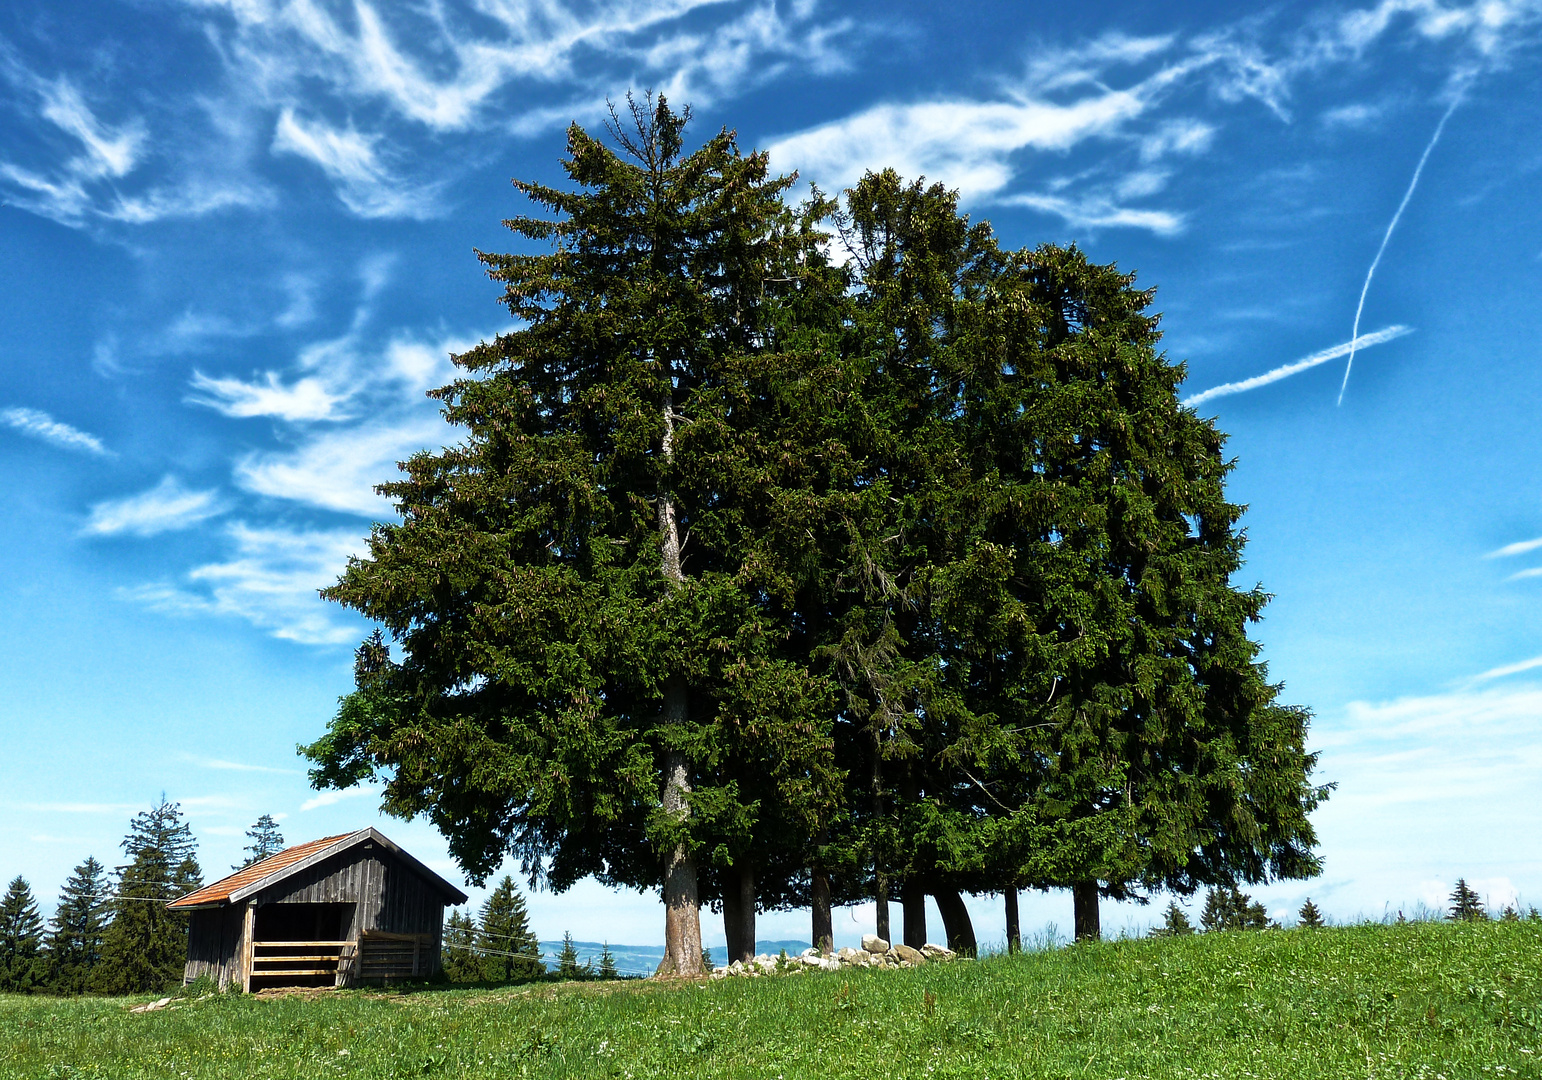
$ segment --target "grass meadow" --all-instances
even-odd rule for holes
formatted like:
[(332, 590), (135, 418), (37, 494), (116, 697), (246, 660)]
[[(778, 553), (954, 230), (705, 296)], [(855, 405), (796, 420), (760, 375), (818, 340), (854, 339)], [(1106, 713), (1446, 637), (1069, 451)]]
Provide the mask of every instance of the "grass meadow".
[(397, 992), (351, 991), (277, 997), (217, 995), (148, 1014), (128, 1011), (139, 999), (0, 998), (0, 1076), (17, 1080), (169, 1078), (485, 1077), (778, 1078), (1246, 1078), (1542, 1078), (1542, 922), (1409, 923), (1107, 942), (895, 971), (871, 970), (677, 984), (636, 981), (490, 988), (432, 987)]

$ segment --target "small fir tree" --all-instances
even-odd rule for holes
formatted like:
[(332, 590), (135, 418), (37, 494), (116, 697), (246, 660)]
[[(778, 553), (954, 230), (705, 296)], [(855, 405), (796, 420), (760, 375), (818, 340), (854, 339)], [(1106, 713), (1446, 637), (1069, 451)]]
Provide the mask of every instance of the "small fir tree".
[(1453, 921), (1485, 921), (1488, 916), (1480, 897), (1476, 892), (1467, 885), (1464, 878), (1459, 878), (1455, 888), (1450, 897), (1451, 906), (1449, 910), (1449, 918)]
[(509, 981), (533, 979), (544, 973), (539, 944), (529, 925), (525, 902), (511, 876), (506, 875), (482, 906), (475, 944), (485, 951), (481, 958), (482, 977), (490, 981)]
[(469, 915), (459, 910), (451, 911), (446, 921), (442, 951), (442, 968), (447, 978), (455, 982), (468, 982), (481, 981), (485, 976), (482, 957), (475, 947), (476, 935), (476, 925)]
[(10, 883), (0, 905), (0, 991), (18, 993), (38, 990), (46, 978), (46, 966), (42, 955), (43, 923), (29, 885), (23, 877), (17, 875)]
[(592, 973), (588, 965), (580, 965), (571, 932), (564, 931), (563, 945), (559, 957), (559, 974), (562, 978), (572, 980), (580, 980), (589, 977)]
[(1507, 922), (1518, 922), (1522, 920), (1518, 909), (1516, 905), (1512, 903), (1504, 907), (1501, 914), (1501, 920)]
[(190, 828), (183, 819), (178, 804), (165, 802), (164, 795), (159, 806), (135, 816), (122, 846), (130, 861), (119, 867), (114, 916), (104, 935), (101, 960), (90, 979), (90, 989), (111, 994), (155, 992), (181, 981), (186, 962), (187, 916), (167, 910), (166, 903), (199, 887), (201, 876)]
[(616, 966), (614, 957), (608, 946), (608, 941), (602, 945), (602, 953), (600, 958), (599, 977), (603, 979), (619, 979), (619, 973)]
[(241, 870), (282, 851), (285, 845), (284, 838), (276, 822), (270, 814), (263, 814), (245, 834), (253, 842), (244, 849), (246, 857), (243, 862), (232, 867), (233, 870)]
[(1227, 930), (1262, 930), (1271, 926), (1265, 907), (1234, 885), (1207, 890), (1205, 909), (1201, 918), (1201, 925), (1208, 932)]
[(101, 957), (109, 900), (106, 870), (93, 856), (75, 868), (63, 888), (50, 927), (48, 949), (51, 967), (49, 981), (50, 989), (57, 993), (76, 994), (85, 992), (93, 971)]
[(1298, 912), (1298, 925), (1303, 928), (1322, 928), (1325, 924), (1319, 910), (1309, 896)]
[(1184, 909), (1175, 902), (1171, 901), (1164, 915), (1164, 921), (1162, 925), (1153, 929), (1150, 936), (1157, 937), (1192, 935), (1195, 931)]

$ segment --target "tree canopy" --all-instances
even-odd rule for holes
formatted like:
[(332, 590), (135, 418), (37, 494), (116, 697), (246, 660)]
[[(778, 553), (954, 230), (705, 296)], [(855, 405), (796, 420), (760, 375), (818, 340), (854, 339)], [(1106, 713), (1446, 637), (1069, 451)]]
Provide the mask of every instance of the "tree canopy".
[(721, 906), (731, 957), (753, 952), (755, 910), (812, 904), (816, 941), (829, 937), (829, 904), (876, 896), (882, 935), (897, 890), (910, 943), (924, 942), (925, 895), (935, 896), (953, 947), (974, 946), (961, 893), (1071, 887), (1079, 937), (1098, 934), (1097, 901), (1315, 874), (1310, 812), (1328, 791), (1310, 783), (1306, 710), (1282, 704), (1248, 636), (1268, 596), (1232, 583), (1242, 564), (1241, 507), (1225, 499), (1224, 435), (1177, 400), (1185, 369), (1162, 356), (1152, 291), (1073, 247), (1003, 248), (987, 224), (971, 222), (946, 188), (874, 172), (836, 200), (788, 201), (792, 181), (723, 131), (686, 154), (685, 113), (652, 96), (613, 116), (608, 140), (569, 128), (566, 189), (515, 181), (540, 212), (504, 222), (526, 247), (513, 254), (478, 253), (516, 328), (453, 358), (462, 375), (434, 393), (460, 441), (402, 464), (402, 476), (379, 487), (399, 508), (326, 595), (383, 626), (357, 651), (354, 688), (309, 754), (314, 784), (341, 787), (380, 777), (390, 813), (430, 817), (469, 876), (480, 882), (512, 853), (532, 880), (562, 890), (583, 877), (664, 894), (668, 972), (700, 968), (699, 904)]

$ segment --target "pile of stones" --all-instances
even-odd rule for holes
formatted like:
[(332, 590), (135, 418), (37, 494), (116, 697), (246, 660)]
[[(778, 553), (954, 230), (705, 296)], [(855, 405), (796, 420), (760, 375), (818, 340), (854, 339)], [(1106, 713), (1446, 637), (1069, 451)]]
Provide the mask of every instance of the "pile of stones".
[(806, 949), (796, 957), (760, 955), (747, 962), (738, 960), (713, 970), (711, 978), (750, 977), (779, 974), (794, 974), (812, 970), (834, 971), (850, 968), (890, 968), (915, 967), (930, 962), (955, 960), (956, 952), (930, 942), (917, 949), (903, 944), (891, 946), (889, 942), (874, 935), (864, 935), (860, 949), (844, 947), (832, 953), (821, 953), (815, 948)]

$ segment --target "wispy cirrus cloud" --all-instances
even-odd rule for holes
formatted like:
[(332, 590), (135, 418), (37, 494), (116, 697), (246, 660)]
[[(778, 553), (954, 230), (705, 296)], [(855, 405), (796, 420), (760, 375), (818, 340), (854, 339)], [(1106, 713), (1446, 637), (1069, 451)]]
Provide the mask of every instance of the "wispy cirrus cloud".
[[(1204, 154), (1212, 143), (1216, 124), (1192, 114), (1205, 100), (1263, 105), (1282, 125), (1293, 122), (1292, 97), (1297, 84), (1329, 67), (1356, 64), (1373, 46), (1392, 38), (1457, 45), (1448, 63), (1454, 81), (1503, 65), (1513, 50), (1537, 39), (1542, 7), (1538, 0), (1478, 0), (1468, 5), (1446, 5), (1434, 0), (1387, 0), (1371, 8), (1310, 17), (1293, 29), (1281, 25), (1284, 16), (1256, 17), (1187, 37), (1176, 33), (1136, 38), (1113, 32), (1076, 45), (1038, 45), (1017, 78), (1003, 78), (997, 95), (981, 97), (950, 95), (880, 103), (774, 140), (769, 148), (779, 168), (795, 168), (830, 191), (849, 185), (866, 170), (891, 166), (907, 176), (926, 176), (958, 190), (966, 201), (1026, 206), (1061, 218), (1075, 228), (1134, 227), (1169, 236), (1182, 231), (1187, 215), (1177, 207), (1145, 205), (1129, 184), (1157, 161)], [(1069, 177), (1042, 179), (1047, 163), (1088, 145), (1100, 147), (1097, 163)], [(1362, 123), (1369, 117), (1369, 106), (1356, 106), (1330, 113), (1325, 123)]]
[(213, 377), (195, 370), (191, 382), (194, 392), (186, 399), (191, 403), (208, 406), (228, 417), (239, 418), (268, 417), (294, 422), (337, 419), (348, 394), (332, 391), (321, 377), (307, 376), (285, 383), (278, 372), (270, 371), (251, 381), (227, 377)]
[(397, 464), (419, 450), (442, 447), (449, 433), (438, 415), (422, 415), (388, 423), (376, 423), (308, 436), (293, 450), (249, 455), (238, 462), (234, 474), (238, 485), (253, 493), (373, 518), (390, 515), (390, 505), (374, 491), (374, 486), (398, 476)]
[(1494, 551), (1487, 553), (1486, 558), (1499, 558), (1528, 553), (1542, 547), (1542, 538), (1516, 542), (1506, 545)]
[(317, 599), (317, 590), (334, 583), (349, 557), (365, 546), (359, 529), (307, 530), (274, 525), (257, 526), (235, 521), (224, 532), (234, 550), (233, 558), (196, 567), (187, 574), (185, 583), (158, 582), (118, 590), (121, 597), (165, 614), (231, 616), (249, 621), (281, 639), (316, 645), (336, 645), (356, 638), (356, 629), (342, 620), (337, 611)]
[(305, 120), (297, 117), (293, 109), (286, 107), (279, 116), (272, 145), (273, 152), (293, 154), (313, 162), (333, 181), (339, 198), (353, 213), (364, 218), (399, 218), (424, 219), (440, 215), (445, 209), (438, 196), (441, 185), (412, 186), (403, 182), (386, 167), (377, 149), (381, 136), (363, 134), (352, 128), (336, 129), (319, 120)]
[(195, 755), (181, 754), (180, 759), (203, 768), (225, 771), (247, 772), (280, 775), (300, 775), (304, 770), (267, 766), (221, 759), (200, 757)]
[(188, 490), (173, 476), (167, 475), (153, 488), (139, 494), (94, 504), (82, 534), (97, 536), (131, 535), (145, 537), (187, 528), (225, 512), (226, 508), (215, 490)]
[(16, 431), (60, 448), (100, 456), (109, 456), (110, 452), (97, 437), (58, 420), (41, 410), (23, 407), (12, 407), (0, 410), (0, 422)]
[(304, 812), (332, 805), (345, 800), (363, 797), (372, 797), (378, 795), (382, 789), (377, 785), (363, 785), (356, 787), (339, 790), (325, 790), (304, 801), (299, 809)]

